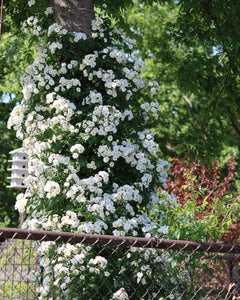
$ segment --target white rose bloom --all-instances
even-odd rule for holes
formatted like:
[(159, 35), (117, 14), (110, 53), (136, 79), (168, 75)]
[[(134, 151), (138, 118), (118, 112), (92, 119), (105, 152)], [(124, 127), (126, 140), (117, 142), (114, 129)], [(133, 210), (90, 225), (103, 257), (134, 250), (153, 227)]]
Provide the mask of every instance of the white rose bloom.
[(27, 199), (23, 193), (20, 194), (19, 193), (16, 199), (15, 210), (16, 208), (19, 212), (20, 213), (24, 213), (26, 204), (27, 204)]
[(130, 299), (129, 298), (129, 297), (124, 288), (120, 288), (117, 292), (114, 293), (113, 298), (113, 299), (124, 300)]

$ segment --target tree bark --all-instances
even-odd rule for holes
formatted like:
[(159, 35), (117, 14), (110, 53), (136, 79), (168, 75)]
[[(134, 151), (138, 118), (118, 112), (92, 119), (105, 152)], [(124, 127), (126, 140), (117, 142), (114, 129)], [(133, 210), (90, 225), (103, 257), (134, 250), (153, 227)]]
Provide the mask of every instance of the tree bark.
[(82, 32), (86, 34), (88, 38), (91, 36), (91, 23), (94, 18), (94, 0), (52, 0), (53, 14), (54, 22), (55, 22), (62, 26), (71, 32)]

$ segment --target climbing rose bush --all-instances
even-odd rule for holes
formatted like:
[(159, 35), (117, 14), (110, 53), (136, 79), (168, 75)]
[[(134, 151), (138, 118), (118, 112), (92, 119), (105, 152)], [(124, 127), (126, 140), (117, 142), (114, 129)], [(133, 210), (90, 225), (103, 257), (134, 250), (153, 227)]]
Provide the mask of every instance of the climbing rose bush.
[[(92, 22), (92, 36), (89, 41), (84, 33), (68, 31), (52, 21), (53, 8), (34, 5), (36, 1), (29, 1), (30, 6), (35, 7), (36, 15), (29, 17), (23, 24), (23, 31), (41, 41), (38, 54), (34, 61), (28, 68), (27, 73), (21, 77), (23, 99), (13, 110), (8, 123), (9, 128), (14, 128), (29, 156), (29, 171), (31, 175), (26, 180), (27, 191), (17, 197), (16, 207), (21, 213), (25, 211), (26, 217), (23, 228), (33, 229), (54, 230), (82, 233), (109, 234), (117, 236), (129, 235), (151, 237), (151, 232), (156, 226), (147, 213), (159, 200), (155, 187), (166, 183), (168, 162), (157, 157), (158, 147), (151, 132), (146, 129), (147, 123), (152, 119), (157, 119), (160, 108), (159, 104), (150, 100), (149, 95), (154, 94), (159, 85), (155, 82), (145, 83), (139, 73), (144, 64), (132, 55), (131, 50), (134, 40), (125, 37), (118, 31), (111, 32), (109, 21), (98, 16)], [(73, 245), (69, 244), (59, 245), (53, 242), (42, 242), (38, 251), (41, 256), (40, 266), (44, 267), (43, 282), (39, 290), (40, 299), (70, 299), (98, 299), (98, 293), (94, 296), (93, 292), (100, 288), (99, 292), (106, 293), (106, 287), (112, 287), (108, 299), (127, 299), (138, 283), (139, 289), (139, 300), (145, 290), (145, 286), (149, 283), (149, 293), (154, 296), (162, 278), (152, 272), (152, 266), (158, 263), (159, 268), (167, 269), (169, 258), (156, 250), (132, 248), (125, 258), (121, 249), (117, 250), (114, 256), (109, 258), (107, 254), (95, 255), (94, 246)], [(162, 237), (168, 233), (168, 226), (164, 225), (157, 230), (157, 237)], [(127, 273), (136, 274), (132, 284), (128, 284)], [(116, 278), (125, 272), (126, 286)], [(35, 280), (37, 273), (31, 272), (29, 278)], [(168, 296), (168, 289), (164, 289), (164, 296)], [(119, 266), (112, 267), (117, 261)], [(177, 283), (173, 282), (169, 289)]]

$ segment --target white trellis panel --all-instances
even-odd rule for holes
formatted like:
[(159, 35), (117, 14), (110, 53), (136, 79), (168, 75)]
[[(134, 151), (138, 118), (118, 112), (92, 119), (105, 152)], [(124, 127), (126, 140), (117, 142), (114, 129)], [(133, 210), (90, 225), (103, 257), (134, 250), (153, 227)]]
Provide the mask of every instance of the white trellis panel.
[(24, 179), (28, 177), (29, 176), (28, 169), (28, 160), (29, 162), (28, 156), (24, 150), (23, 148), (19, 148), (10, 152), (12, 156), (12, 160), (8, 161), (12, 163), (12, 167), (7, 170), (11, 171), (11, 177), (8, 177), (11, 181), (9, 188), (26, 188), (25, 184), (24, 183)]

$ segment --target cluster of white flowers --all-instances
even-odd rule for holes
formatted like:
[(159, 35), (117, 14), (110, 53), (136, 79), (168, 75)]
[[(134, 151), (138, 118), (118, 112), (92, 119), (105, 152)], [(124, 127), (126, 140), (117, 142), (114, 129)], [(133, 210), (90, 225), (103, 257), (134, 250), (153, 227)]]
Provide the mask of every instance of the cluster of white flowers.
[(107, 136), (110, 132), (110, 134), (114, 133), (113, 134), (117, 132), (117, 126), (119, 125), (120, 121), (124, 121), (126, 117), (128, 120), (132, 120), (133, 116), (133, 114), (130, 110), (126, 110), (122, 113), (113, 106), (100, 105), (96, 107), (95, 107), (92, 113), (92, 119), (87, 121), (83, 122), (82, 128), (85, 129), (85, 133), (90, 133), (93, 137), (97, 134)]
[[(151, 237), (156, 225), (147, 215), (139, 210), (140, 206), (150, 209), (158, 200), (155, 187), (160, 181), (164, 186), (167, 176), (168, 162), (157, 158), (158, 146), (152, 133), (144, 128), (145, 122), (150, 116), (157, 119), (161, 106), (156, 102), (139, 103), (139, 97), (134, 95), (144, 89), (153, 94), (159, 85), (154, 82), (149, 84), (144, 82), (139, 74), (143, 63), (132, 56), (127, 55), (116, 42), (110, 40), (111, 32), (104, 28), (103, 20), (98, 16), (92, 23), (93, 39), (103, 42), (91, 53), (57, 61), (56, 54), (66, 47), (62, 39), (69, 37), (69, 44), (78, 49), (81, 41), (87, 38), (85, 33), (70, 33), (63, 27), (55, 23), (45, 30), (45, 36), (51, 37), (51, 41), (45, 45), (27, 71), (21, 78), (23, 89), (23, 101), (13, 109), (8, 125), (16, 130), (17, 136), (23, 140), (23, 145), (29, 156), (29, 170), (31, 174), (26, 180), (27, 190), (25, 195), (21, 194), (17, 197), (16, 210), (28, 213), (23, 228), (72, 231), (76, 232), (121, 235), (127, 235)], [(81, 284), (88, 272), (98, 275), (109, 276), (107, 257), (89, 255), (91, 248), (78, 244), (74, 246), (69, 244), (58, 246), (54, 243), (43, 242), (38, 250), (42, 255), (40, 264), (44, 267), (44, 283), (39, 291), (42, 297), (49, 295), (52, 285), (66, 291), (74, 276), (78, 276)], [(43, 31), (38, 24), (38, 18), (31, 17), (22, 25), (26, 30), (27, 26), (34, 31)], [(122, 288), (113, 293), (112, 299), (128, 299), (126, 291)], [(150, 250), (137, 250), (146, 261), (156, 254)], [(144, 264), (137, 279), (141, 280), (143, 274), (151, 275), (151, 270), (148, 264)], [(130, 50), (136, 41), (127, 38), (124, 43)], [(162, 226), (158, 231), (160, 236), (168, 233), (168, 226)], [(58, 255), (58, 259), (47, 256), (54, 248)], [(45, 12), (45, 17), (52, 13), (52, 8), (48, 7)], [(29, 1), (31, 7), (36, 1)]]
[(53, 8), (51, 7), (47, 7), (44, 13), (45, 13), (46, 16), (49, 16), (47, 15), (53, 14)]
[[(31, 16), (24, 22), (23, 22), (22, 26), (23, 32), (27, 33), (32, 32), (35, 36), (39, 36), (40, 35), (42, 31), (42, 27), (39, 24), (39, 19), (37, 17)], [(32, 0), (28, 2), (33, 4), (31, 5), (34, 5), (36, 1)]]
[(57, 182), (51, 181), (47, 181), (44, 188), (44, 191), (47, 192), (46, 198), (47, 197), (49, 199), (53, 197), (55, 197), (59, 194), (61, 190), (59, 184)]
[(73, 33), (74, 37), (74, 42), (76, 42), (76, 43), (80, 40), (86, 40), (87, 38), (86, 34), (84, 33), (79, 32), (75, 32)]
[(21, 105), (19, 105), (14, 107), (12, 111), (10, 119), (8, 121), (8, 125), (9, 127), (13, 127), (17, 134), (17, 137), (21, 139), (23, 138), (22, 127), (22, 126), (24, 119), (24, 114), (27, 106), (19, 104)]
[(35, 4), (35, 0), (32, 0), (28, 1), (28, 3), (29, 7), (33, 6)]
[(67, 30), (60, 25), (56, 23), (52, 24), (50, 27), (49, 25), (48, 32), (48, 36), (49, 36), (53, 33), (57, 33), (59, 35), (65, 35), (69, 32)]
[(141, 104), (141, 108), (146, 112), (149, 113), (150, 111), (151, 116), (152, 116), (156, 119), (158, 119), (158, 115), (161, 110), (161, 107), (158, 102), (153, 102), (149, 103), (148, 102)]
[(27, 199), (23, 193), (22, 193), (18, 194), (18, 195), (16, 199), (15, 207), (19, 212), (20, 213), (24, 213), (27, 202)]
[(119, 290), (115, 292), (112, 298), (112, 299), (125, 300), (129, 299), (129, 297), (124, 288), (120, 288)]
[(74, 153), (72, 155), (72, 156), (75, 160), (76, 159), (80, 156), (78, 155), (84, 152), (84, 146), (80, 144), (76, 144), (74, 145), (70, 148), (70, 152)]

